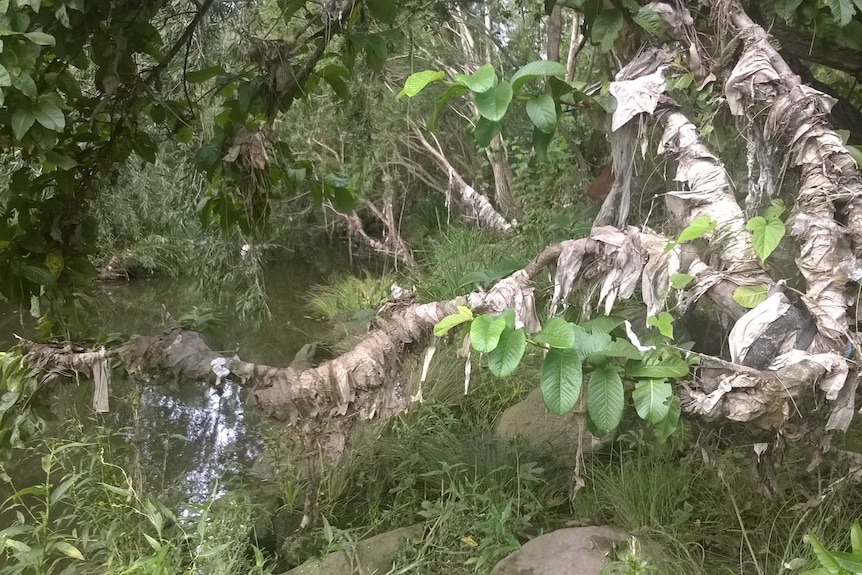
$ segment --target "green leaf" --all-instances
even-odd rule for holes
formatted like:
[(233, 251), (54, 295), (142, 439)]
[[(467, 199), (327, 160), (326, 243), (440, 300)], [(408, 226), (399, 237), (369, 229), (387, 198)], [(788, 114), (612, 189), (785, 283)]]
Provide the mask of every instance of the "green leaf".
[(477, 122), (474, 134), (475, 142), (480, 148), (484, 148), (488, 147), (495, 136), (500, 133), (502, 126), (500, 122), (494, 122), (482, 117), (480, 117)]
[(14, 135), (17, 140), (21, 141), (35, 122), (35, 115), (29, 108), (17, 108), (13, 114), (11, 120)]
[(434, 327), (434, 336), (441, 337), (454, 327), (472, 320), (473, 318), (473, 314), (471, 310), (464, 306), (458, 306), (458, 313), (447, 316), (440, 320)]
[(133, 150), (143, 159), (149, 163), (155, 163), (156, 159), (156, 155), (158, 148), (156, 144), (148, 133), (138, 129), (134, 136), (133, 143)]
[(55, 103), (48, 101), (41, 101), (33, 110), (36, 120), (44, 127), (49, 130), (60, 132), (65, 128), (65, 118), (61, 109)]
[(39, 285), (54, 285), (56, 278), (47, 269), (41, 266), (27, 265), (22, 268), (24, 277), (30, 281)]
[(766, 284), (759, 284), (755, 285), (745, 285), (737, 287), (734, 291), (732, 296), (735, 302), (741, 306), (750, 309), (755, 307), (765, 300), (769, 289)]
[(572, 325), (574, 340), (573, 346), (579, 353), (581, 358), (584, 359), (594, 354), (600, 353), (611, 346), (612, 339), (609, 334), (596, 331), (592, 333), (586, 331), (583, 327), (576, 325)]
[(862, 167), (862, 146), (847, 145), (845, 148), (849, 154), (857, 164), (857, 168)]
[(403, 89), (398, 93), (397, 98), (400, 99), (404, 96), (412, 98), (424, 89), (429, 84), (443, 79), (445, 73), (442, 71), (426, 70), (424, 71), (415, 73), (409, 76), (405, 82)]
[(672, 395), (672, 386), (667, 382), (660, 380), (645, 380), (637, 383), (632, 393), (632, 398), (637, 412), (641, 419), (645, 420), (653, 424), (658, 424), (667, 416), (669, 409), (669, 400)]
[(494, 350), (498, 344), (502, 333), (507, 328), (505, 318), (492, 316), (485, 314), (475, 317), (470, 330), (471, 344), (474, 349), (482, 353), (488, 353)]
[(841, 573), (843, 570), (838, 562), (826, 548), (821, 544), (812, 531), (808, 530), (808, 536), (809, 542), (821, 566), (833, 573)]
[(70, 170), (78, 165), (76, 160), (72, 157), (49, 150), (45, 153), (46, 161), (56, 166), (62, 170)]
[(56, 39), (52, 35), (39, 31), (23, 33), (24, 38), (25, 37), (35, 44), (43, 46), (56, 46)]
[(657, 316), (652, 316), (647, 319), (647, 325), (657, 327), (662, 335), (670, 339), (673, 339), (673, 323), (674, 319), (672, 315), (667, 312), (662, 312)]
[(612, 364), (608, 364), (595, 369), (591, 375), (588, 385), (587, 407), (589, 416), (600, 436), (607, 434), (618, 426), (622, 417), (624, 405), (624, 387), (621, 378)]
[(437, 118), (442, 109), (451, 98), (466, 94), (470, 90), (466, 86), (459, 84), (454, 84), (447, 89), (436, 101), (434, 111), (426, 126), (428, 130), (432, 132), (435, 130)]
[(786, 210), (786, 206), (784, 202), (780, 199), (774, 199), (770, 201), (770, 205), (766, 208), (764, 216), (767, 221), (778, 219), (783, 215)]
[(494, 88), (485, 92), (477, 94), (475, 100), (477, 109), (481, 115), (489, 120), (494, 122), (502, 120), (513, 97), (513, 93), (511, 85), (507, 81), (502, 81)]
[(395, 23), (396, 9), (392, 0), (366, 0), (365, 4), (372, 17), (382, 23), (392, 26)]
[(668, 403), (668, 412), (665, 418), (659, 423), (654, 425), (654, 431), (657, 439), (660, 443), (664, 443), (677, 430), (681, 413), (680, 406), (680, 401), (678, 397), (672, 395)]
[(12, 86), (32, 100), (35, 100), (37, 96), (37, 89), (34, 81), (30, 74), (26, 72), (22, 72), (19, 76), (12, 76)]
[(648, 33), (654, 36), (659, 36), (663, 34), (665, 30), (663, 21), (659, 15), (654, 11), (644, 6), (640, 6), (637, 13), (632, 16), (634, 22)]
[(786, 232), (784, 223), (776, 217), (767, 221), (764, 217), (756, 216), (747, 222), (746, 229), (752, 232), (752, 245), (756, 253), (762, 262), (776, 249)]
[(537, 157), (543, 161), (547, 159), (547, 152), (550, 144), (553, 139), (553, 135), (544, 132), (534, 127), (532, 141), (532, 146), (535, 151)]
[(856, 11), (854, 6), (852, 0), (824, 0), (832, 13), (832, 15), (839, 27), (843, 27), (850, 23), (851, 20)]
[(687, 362), (678, 355), (675, 354), (665, 358), (661, 363), (649, 365), (645, 365), (645, 362), (637, 362), (631, 367), (627, 367), (626, 372), (629, 377), (636, 378), (652, 379), (681, 378), (688, 376), (690, 367)]
[(539, 332), (533, 336), (533, 340), (537, 343), (547, 344), (551, 348), (569, 349), (573, 347), (575, 339), (572, 325), (564, 319), (560, 317), (555, 317), (548, 320)]
[(343, 186), (333, 187), (333, 192), (331, 200), (338, 211), (342, 213), (348, 213), (352, 211), (355, 205), (355, 200), (354, 195), (349, 187)]
[(5, 87), (12, 86), (12, 79), (7, 69), (0, 63), (0, 87)]
[(598, 14), (593, 23), (591, 31), (591, 41), (595, 44), (599, 45), (602, 52), (607, 53), (612, 49), (615, 42), (623, 25), (623, 15), (621, 11), (617, 9), (604, 10)]
[(543, 362), (540, 381), (544, 401), (549, 411), (558, 415), (566, 414), (573, 409), (579, 397), (583, 378), (581, 361), (577, 352), (572, 349), (551, 349), (547, 354)]
[(713, 231), (717, 224), (713, 219), (708, 216), (701, 216), (690, 222), (692, 223), (682, 231), (677, 241), (681, 243), (699, 238), (708, 233)]
[(854, 522), (851, 528), (850, 535), (852, 551), (855, 556), (862, 558), (862, 530), (858, 522)]
[(786, 21), (791, 19), (804, 0), (776, 0), (774, 3), (774, 9), (777, 15)]
[(198, 70), (187, 72), (185, 76), (186, 83), (201, 83), (226, 73), (222, 66), (215, 65)]
[(323, 68), (320, 73), (324, 79), (330, 86), (338, 97), (346, 101), (350, 99), (350, 89), (346, 80), (349, 76), (348, 70), (340, 66), (330, 65)]
[(619, 338), (614, 340), (610, 346), (600, 352), (603, 355), (610, 357), (620, 357), (635, 360), (640, 360), (642, 357), (642, 353), (632, 344), (626, 339)]
[(685, 288), (690, 282), (694, 280), (694, 277), (688, 274), (680, 273), (675, 273), (670, 276), (670, 285), (675, 289), (681, 290)]
[(850, 553), (833, 551), (832, 556), (846, 572), (854, 574), (862, 573), (862, 559), (859, 558)]
[(536, 78), (541, 77), (553, 76), (554, 77), (565, 78), (567, 72), (566, 67), (558, 62), (545, 60), (538, 60), (527, 64), (521, 68), (511, 77), (512, 90), (516, 91), (526, 83)]
[(498, 377), (505, 377), (511, 374), (518, 366), (524, 353), (526, 345), (526, 335), (523, 329), (513, 330), (507, 327), (500, 335), (498, 344), (493, 351), (488, 354), (488, 365), (491, 372)]
[(557, 123), (557, 114), (556, 105), (553, 99), (549, 94), (544, 93), (529, 100), (526, 105), (526, 112), (536, 128), (543, 132), (551, 134), (555, 131)]
[(479, 94), (487, 92), (497, 85), (498, 79), (495, 70), (491, 64), (486, 64), (470, 75), (456, 74), (455, 79), (458, 84), (465, 86), (475, 93)]

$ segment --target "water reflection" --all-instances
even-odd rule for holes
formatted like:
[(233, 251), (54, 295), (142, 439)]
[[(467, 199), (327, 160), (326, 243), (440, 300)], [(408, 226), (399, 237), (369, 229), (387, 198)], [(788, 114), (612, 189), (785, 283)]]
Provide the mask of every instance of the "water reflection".
[[(124, 381), (115, 377), (111, 392), (110, 414), (94, 415), (90, 407), (92, 388), (90, 383), (68, 383), (56, 399), (55, 408), (60, 422), (79, 418), (88, 427), (102, 426), (119, 431), (126, 444), (129, 461), (115, 463), (138, 471), (138, 477), (148, 491), (162, 494), (175, 503), (200, 501), (209, 497), (215, 485), (222, 485), (239, 476), (260, 450), (260, 431), (255, 411), (244, 409), (244, 397), (240, 389), (228, 383), (220, 395), (203, 382), (181, 381), (163, 381), (145, 384)], [(327, 327), (305, 315), (304, 296), (310, 286), (321, 281), (320, 273), (307, 264), (292, 261), (273, 265), (266, 271), (271, 319), (258, 326), (242, 324), (229, 312), (224, 313), (220, 329), (207, 334), (209, 346), (226, 354), (238, 353), (244, 360), (272, 365), (287, 365), (303, 344), (321, 339)], [(193, 280), (154, 278), (98, 286), (89, 302), (84, 302), (82, 317), (77, 318), (85, 338), (95, 339), (104, 334), (154, 334), (196, 306), (200, 306), (202, 299)], [(0, 351), (16, 344), (13, 333), (29, 339), (34, 337), (33, 322), (28, 311), (0, 305)], [(39, 476), (39, 463), (35, 461), (23, 464), (36, 469), (19, 469), (20, 477)]]

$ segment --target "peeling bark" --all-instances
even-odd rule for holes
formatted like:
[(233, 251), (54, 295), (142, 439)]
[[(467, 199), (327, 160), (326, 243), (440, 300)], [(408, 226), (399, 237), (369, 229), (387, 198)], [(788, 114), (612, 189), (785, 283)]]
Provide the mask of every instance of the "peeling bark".
[(440, 168), (447, 175), (448, 185), (446, 196), (447, 206), (457, 203), (465, 217), (475, 222), (481, 227), (485, 227), (504, 232), (512, 231), (513, 227), (494, 207), (485, 195), (470, 186), (445, 157), (439, 147), (433, 147), (424, 136), (419, 128), (415, 128), (414, 134), (428, 152), (434, 157)]

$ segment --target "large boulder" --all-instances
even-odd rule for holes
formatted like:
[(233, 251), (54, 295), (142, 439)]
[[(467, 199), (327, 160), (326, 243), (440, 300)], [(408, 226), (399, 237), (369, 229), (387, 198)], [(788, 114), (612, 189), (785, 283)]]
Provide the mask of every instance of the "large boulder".
[(617, 543), (627, 541), (629, 536), (626, 532), (610, 527), (596, 526), (561, 529), (538, 537), (528, 542), (519, 550), (500, 561), (492, 570), (491, 575), (599, 575), (606, 561), (612, 559), (614, 548)]
[(577, 408), (563, 417), (550, 413), (545, 406), (541, 389), (537, 387), (525, 399), (509, 408), (501, 415), (494, 428), (495, 436), (508, 439), (519, 437), (529, 445), (539, 448), (546, 448), (561, 456), (575, 458), (580, 434), (583, 452), (592, 452), (600, 449), (607, 445), (611, 439), (610, 435), (602, 439), (596, 438), (587, 431), (585, 423), (586, 414)]
[(352, 544), (341, 550), (329, 554), (319, 559), (314, 558), (281, 575), (353, 575), (357, 573), (382, 574), (390, 571), (400, 545), (405, 540), (421, 540), (424, 532), (424, 527), (421, 523), (412, 526), (396, 529)]

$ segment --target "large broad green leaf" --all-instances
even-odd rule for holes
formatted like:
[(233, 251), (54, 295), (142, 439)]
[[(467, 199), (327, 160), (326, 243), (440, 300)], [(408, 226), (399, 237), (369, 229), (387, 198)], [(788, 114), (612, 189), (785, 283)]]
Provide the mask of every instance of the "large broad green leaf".
[(30, 109), (24, 108), (17, 108), (12, 115), (11, 121), (14, 135), (17, 140), (22, 140), (23, 138), (35, 122), (35, 115)]
[(187, 72), (185, 76), (186, 81), (190, 83), (201, 83), (225, 73), (223, 67), (217, 65), (215, 66), (211, 66), (203, 69)]
[(804, 0), (776, 0), (773, 5), (777, 15), (785, 20), (790, 20), (803, 1)]
[(538, 343), (543, 343), (553, 348), (568, 349), (573, 347), (575, 340), (572, 324), (560, 317), (555, 317), (548, 320), (539, 332), (533, 336), (533, 340)]
[(549, 134), (534, 127), (532, 139), (532, 145), (537, 157), (543, 161), (547, 159), (547, 152), (550, 144), (553, 138), (553, 134)]
[(552, 76), (564, 78), (566, 74), (566, 67), (558, 62), (543, 60), (539, 60), (527, 64), (520, 69), (511, 77), (512, 90), (516, 91), (524, 84), (538, 77), (543, 77)]
[(613, 365), (607, 364), (596, 369), (591, 375), (588, 385), (587, 405), (589, 416), (600, 435), (604, 435), (616, 428), (621, 420), (624, 406), (624, 388), (622, 380)]
[(821, 566), (831, 573), (838, 574), (842, 572), (843, 568), (828, 550), (821, 544), (812, 531), (809, 530), (808, 535), (809, 542)]
[(830, 10), (838, 26), (843, 27), (847, 25), (851, 20), (856, 11), (852, 0), (826, 0), (826, 3)]
[(498, 345), (501, 335), (506, 328), (506, 322), (505, 318), (492, 316), (484, 314), (475, 318), (470, 328), (471, 344), (474, 349), (482, 353), (488, 353), (494, 350)]
[(612, 339), (609, 334), (600, 332), (590, 333), (580, 326), (574, 325), (572, 326), (574, 337), (574, 341), (573, 346), (578, 352), (581, 358), (584, 359), (594, 354), (600, 353), (611, 346)]
[(854, 522), (851, 528), (851, 546), (853, 554), (858, 557), (862, 557), (862, 529), (858, 522)]
[(663, 21), (659, 15), (654, 11), (642, 5), (638, 10), (638, 12), (632, 16), (634, 22), (650, 34), (656, 36), (660, 36), (665, 30)]
[(0, 63), (0, 87), (7, 87), (12, 85), (12, 79), (7, 69)]
[(443, 79), (445, 75), (443, 71), (426, 70), (424, 71), (415, 73), (409, 76), (405, 82), (404, 86), (397, 96), (398, 100), (406, 95), (409, 99), (420, 92), (428, 85)]
[(582, 364), (578, 353), (572, 349), (551, 349), (547, 354), (543, 363), (540, 381), (544, 401), (548, 409), (553, 413), (560, 415), (567, 413), (573, 409), (580, 394), (582, 383)]
[(581, 323), (580, 326), (592, 333), (600, 333), (609, 334), (616, 328), (623, 324), (624, 320), (618, 317), (602, 315), (596, 317)]
[(512, 373), (518, 366), (524, 353), (526, 345), (526, 335), (523, 329), (513, 330), (507, 327), (500, 335), (498, 344), (495, 349), (488, 354), (488, 365), (491, 372), (498, 377), (505, 377)]
[(533, 124), (541, 131), (547, 133), (554, 133), (557, 123), (557, 114), (556, 105), (553, 99), (549, 94), (544, 93), (529, 100), (526, 105), (526, 111)]
[(659, 423), (654, 425), (654, 430), (657, 440), (662, 443), (675, 433), (678, 427), (681, 412), (680, 407), (680, 402), (679, 398), (675, 396), (671, 396), (668, 402), (668, 412), (665, 418)]
[(655, 316), (650, 316), (647, 320), (647, 325), (657, 327), (662, 335), (670, 339), (673, 339), (673, 326), (674, 318), (669, 312), (662, 312)]
[(491, 64), (485, 64), (471, 75), (457, 74), (455, 76), (456, 82), (468, 88), (475, 93), (478, 94), (487, 92), (497, 85), (498, 79), (495, 70)]
[(18, 90), (23, 94), (32, 100), (35, 100), (37, 95), (37, 88), (35, 82), (29, 73), (25, 72), (21, 72), (18, 76), (12, 76), (12, 86)]
[(608, 52), (612, 49), (615, 42), (623, 25), (623, 14), (618, 8), (602, 10), (593, 22), (591, 33), (591, 39), (593, 43), (599, 45), (602, 52)]
[(80, 551), (74, 546), (69, 543), (62, 541), (58, 541), (50, 544), (66, 556), (80, 560), (84, 560), (84, 557)]
[(477, 109), (482, 117), (494, 122), (502, 120), (513, 97), (513, 93), (511, 85), (507, 81), (502, 81), (494, 88), (485, 92), (477, 94), (475, 100)]
[(763, 217), (757, 216), (748, 221), (745, 228), (752, 232), (752, 245), (761, 262), (765, 261), (768, 257), (778, 246), (785, 233), (785, 226), (783, 222), (776, 217), (767, 220)]
[(57, 105), (49, 101), (41, 101), (33, 110), (35, 118), (41, 125), (47, 129), (58, 132), (62, 131), (65, 127), (65, 118), (63, 113)]
[(688, 274), (680, 273), (674, 273), (669, 277), (670, 285), (674, 288), (680, 290), (684, 289), (690, 282), (694, 280), (694, 277)]
[(23, 34), (27, 39), (36, 44), (44, 46), (55, 46), (56, 42), (55, 38), (51, 35), (40, 31), (35, 31), (33, 32), (28, 32)]
[(395, 21), (395, 17), (397, 13), (393, 0), (366, 0), (365, 4), (373, 18), (392, 27)]
[(476, 143), (480, 148), (484, 148), (488, 147), (495, 136), (500, 133), (502, 126), (500, 122), (494, 122), (480, 116), (475, 127), (474, 136)]
[(613, 341), (610, 346), (603, 350), (601, 354), (610, 357), (620, 357), (628, 359), (639, 360), (642, 358), (642, 353), (631, 343), (627, 339), (618, 338)]
[(708, 216), (700, 216), (691, 222), (680, 234), (678, 241), (680, 243), (696, 239), (714, 230), (717, 224), (713, 219)]
[(734, 291), (732, 296), (735, 302), (741, 306), (750, 309), (755, 307), (761, 303), (767, 298), (768, 290), (768, 285), (764, 284), (738, 286)]
[(644, 420), (648, 421), (653, 424), (659, 423), (667, 416), (669, 408), (669, 400), (672, 395), (672, 388), (670, 384), (661, 380), (645, 380), (637, 383), (635, 388), (632, 393), (632, 398), (638, 415)]
[(435, 103), (434, 111), (431, 116), (426, 125), (428, 130), (433, 132), (435, 130), (437, 118), (442, 109), (451, 98), (463, 95), (469, 92), (469, 88), (461, 84), (455, 84), (446, 89), (443, 94), (439, 97)]
[(689, 373), (690, 367), (686, 361), (681, 358), (678, 354), (674, 353), (663, 358), (660, 363), (646, 364), (647, 360), (626, 368), (627, 375), (634, 378), (648, 378), (653, 379), (676, 378), (686, 377)]

